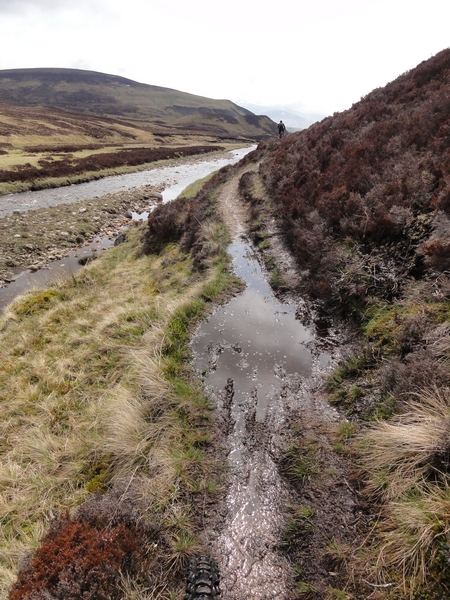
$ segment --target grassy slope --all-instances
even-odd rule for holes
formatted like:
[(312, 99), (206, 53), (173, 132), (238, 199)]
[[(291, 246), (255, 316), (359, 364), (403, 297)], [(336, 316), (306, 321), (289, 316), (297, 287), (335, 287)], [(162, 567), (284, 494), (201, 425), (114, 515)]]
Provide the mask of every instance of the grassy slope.
[(273, 135), (275, 131), (275, 124), (266, 117), (257, 117), (248, 111), (227, 100), (216, 100), (165, 88), (143, 84), (119, 77), (95, 72), (67, 69), (21, 69), (0, 71), (0, 102), (9, 106), (32, 107), (47, 107), (91, 115), (130, 121), (132, 126), (142, 127), (154, 133), (173, 133), (177, 131), (186, 134), (218, 135), (224, 137), (240, 137), (256, 139)]
[[(201, 236), (211, 250), (201, 273), (193, 269), (190, 254), (169, 243), (159, 254), (139, 256), (141, 230), (133, 230), (130, 241), (108, 252), (68, 280), (56, 282), (50, 289), (31, 292), (13, 302), (0, 321), (0, 382), (2, 413), (2, 433), (0, 479), (0, 500), (2, 517), (0, 574), (1, 598), (5, 598), (24, 553), (36, 549), (51, 517), (67, 509), (72, 511), (98, 490), (104, 494), (90, 512), (90, 528), (98, 527), (109, 499), (115, 515), (121, 509), (121, 527), (131, 527), (135, 507), (139, 508), (139, 530), (148, 532), (142, 546), (146, 558), (138, 569), (122, 563), (121, 585), (128, 589), (126, 597), (140, 598), (134, 586), (148, 587), (141, 568), (153, 573), (151, 584), (154, 594), (178, 590), (180, 570), (189, 554), (199, 548), (195, 536), (197, 524), (191, 507), (208, 504), (217, 487), (217, 466), (207, 455), (211, 432), (208, 402), (192, 380), (186, 361), (188, 353), (186, 346), (191, 326), (208, 311), (208, 305), (238, 284), (227, 272), (226, 233), (220, 223), (210, 219)], [(37, 590), (40, 581), (25, 572), (25, 580), (16, 589), (17, 599), (32, 579)], [(110, 499), (120, 490), (120, 505)], [(77, 580), (88, 582), (88, 574), (78, 574)], [(132, 581), (126, 578), (127, 569), (132, 571)]]

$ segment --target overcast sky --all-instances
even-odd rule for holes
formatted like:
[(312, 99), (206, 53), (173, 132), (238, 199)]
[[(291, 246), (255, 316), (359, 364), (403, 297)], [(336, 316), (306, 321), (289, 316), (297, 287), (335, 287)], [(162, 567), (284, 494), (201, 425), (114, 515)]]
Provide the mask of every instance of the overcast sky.
[(78, 68), (119, 75), (144, 83), (172, 88), (212, 98), (226, 98), (238, 103), (290, 106), (298, 111), (329, 114), (346, 109), (374, 88), (382, 86), (450, 45), (450, 0), (226, 0), (222, 2), (205, 0), (0, 0), (0, 69), (36, 67), (55, 67)]

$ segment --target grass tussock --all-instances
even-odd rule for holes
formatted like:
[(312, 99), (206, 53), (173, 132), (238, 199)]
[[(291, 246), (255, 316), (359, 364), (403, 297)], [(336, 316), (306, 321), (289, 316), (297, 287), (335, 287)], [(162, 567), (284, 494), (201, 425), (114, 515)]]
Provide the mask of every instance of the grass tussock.
[[(140, 255), (139, 230), (130, 231), (129, 241), (107, 252), (71, 278), (55, 282), (49, 290), (35, 290), (15, 300), (0, 318), (0, 401), (2, 405), (0, 483), (0, 598), (6, 598), (22, 563), (19, 577), (12, 592), (14, 600), (27, 597), (30, 590), (57, 598), (82, 597), (85, 590), (89, 597), (141, 597), (142, 589), (151, 589), (146, 598), (166, 598), (177, 591), (181, 570), (190, 554), (198, 550), (196, 515), (191, 506), (217, 490), (216, 467), (205, 451), (210, 443), (210, 406), (192, 377), (187, 363), (189, 334), (194, 324), (206, 313), (208, 304), (237, 283), (225, 270), (225, 245), (217, 241), (218, 224), (208, 223), (199, 229), (204, 262), (201, 276), (194, 268), (191, 256), (172, 243), (160, 249), (159, 254)], [(98, 558), (94, 566), (84, 568), (81, 560), (76, 577), (67, 573), (63, 557), (75, 553), (77, 545)], [(97, 596), (89, 585), (89, 569), (101, 569), (108, 552), (114, 557), (114, 573), (98, 583)], [(110, 540), (113, 550), (95, 545), (98, 539)], [(62, 556), (45, 567), (47, 558), (53, 552)], [(133, 551), (122, 547), (129, 539)]]
[(427, 587), (431, 594), (434, 585), (439, 585), (440, 593), (449, 586), (448, 551), (450, 536), (450, 390), (438, 388), (418, 393), (416, 401), (408, 404), (405, 412), (389, 420), (374, 423), (359, 439), (362, 471), (366, 482), (366, 493), (380, 503), (380, 518), (377, 529), (376, 543), (369, 556), (369, 562), (373, 560), (372, 567), (379, 577), (390, 576), (399, 581), (406, 593), (412, 596)]

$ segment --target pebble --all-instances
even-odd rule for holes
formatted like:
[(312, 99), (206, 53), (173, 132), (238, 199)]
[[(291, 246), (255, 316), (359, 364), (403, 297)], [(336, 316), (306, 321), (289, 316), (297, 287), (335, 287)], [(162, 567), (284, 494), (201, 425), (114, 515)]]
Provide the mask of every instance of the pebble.
[[(7, 272), (7, 268), (14, 260), (14, 266), (36, 270), (44, 267), (49, 263), (63, 258), (71, 248), (75, 248), (90, 244), (94, 238), (98, 242), (106, 236), (111, 238), (119, 235), (123, 227), (129, 226), (132, 219), (131, 210), (140, 213), (148, 210), (149, 206), (158, 203), (160, 199), (152, 194), (157, 193), (150, 185), (143, 188), (111, 194), (96, 200), (82, 201), (84, 205), (74, 211), (73, 207), (64, 213), (64, 205), (60, 205), (61, 210), (55, 218), (52, 208), (25, 213), (14, 211), (15, 218), (6, 217), (0, 220), (0, 286), (6, 285), (14, 279), (14, 275)], [(80, 244), (74, 223), (90, 222), (95, 224), (96, 229), (95, 236), (82, 236), (86, 241)], [(33, 242), (22, 247), (12, 241), (26, 237), (33, 238)], [(19, 229), (20, 233), (14, 233), (14, 229)], [(20, 230), (26, 226), (27, 231)], [(50, 213), (51, 217), (48, 216), (47, 209)], [(33, 262), (30, 267), (30, 258)], [(158, 189), (164, 189), (164, 185)]]

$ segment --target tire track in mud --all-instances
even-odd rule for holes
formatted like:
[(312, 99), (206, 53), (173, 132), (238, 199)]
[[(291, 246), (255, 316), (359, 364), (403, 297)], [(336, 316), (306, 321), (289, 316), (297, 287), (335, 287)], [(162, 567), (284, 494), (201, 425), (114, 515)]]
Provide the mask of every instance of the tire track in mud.
[(290, 494), (279, 474), (276, 463), (282, 452), (284, 430), (293, 395), (290, 376), (294, 374), (296, 380), (310, 377), (314, 362), (320, 362), (320, 352), (314, 354), (309, 348), (314, 342), (314, 334), (297, 320), (298, 308), (295, 304), (283, 304), (274, 297), (250, 243), (245, 237), (246, 212), (238, 197), (237, 176), (221, 192), (220, 204), (225, 220), (235, 239), (228, 250), (233, 257), (234, 272), (247, 283), (246, 289), (226, 306), (220, 308), (199, 328), (192, 342), (195, 366), (203, 375), (208, 394), (215, 400), (217, 423), (226, 438), (229, 485), (224, 505), (218, 508), (218, 524), (204, 534), (219, 565), (223, 600), (264, 600), (294, 597), (291, 567), (280, 545), (284, 522), (285, 507), (290, 503)]

